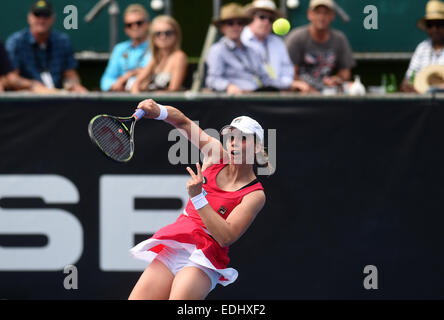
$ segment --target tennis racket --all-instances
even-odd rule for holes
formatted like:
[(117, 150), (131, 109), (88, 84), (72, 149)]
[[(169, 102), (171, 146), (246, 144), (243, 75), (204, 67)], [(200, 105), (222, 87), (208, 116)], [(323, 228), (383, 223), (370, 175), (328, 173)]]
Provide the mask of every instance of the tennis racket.
[(109, 115), (98, 115), (92, 118), (88, 126), (88, 133), (93, 143), (108, 157), (118, 162), (128, 162), (133, 157), (134, 151), (134, 130), (136, 122), (145, 115), (145, 110), (139, 109), (130, 117), (117, 117)]

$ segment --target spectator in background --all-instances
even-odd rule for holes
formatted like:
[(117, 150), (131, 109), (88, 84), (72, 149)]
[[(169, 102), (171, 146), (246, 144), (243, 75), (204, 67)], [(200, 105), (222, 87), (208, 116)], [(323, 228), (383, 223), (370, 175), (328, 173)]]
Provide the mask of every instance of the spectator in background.
[(415, 75), (429, 65), (444, 65), (444, 2), (433, 0), (427, 3), (425, 16), (417, 22), (417, 26), (422, 30), (426, 31), (428, 38), (420, 43), (416, 48), (411, 60), (404, 79), (401, 85), (401, 91), (408, 92), (414, 92), (416, 91), (413, 86), (413, 80)]
[(182, 36), (180, 26), (174, 18), (164, 15), (156, 17), (152, 22), (149, 39), (152, 57), (148, 65), (140, 71), (131, 89), (131, 93), (138, 93), (142, 91), (177, 91), (181, 89), (185, 78), (187, 67), (187, 56), (181, 49), (181, 44)]
[(24, 83), (22, 89), (29, 89), (33, 90), (35, 86), (47, 89), (41, 91), (51, 91), (55, 88), (64, 88), (67, 90), (75, 92), (86, 92), (87, 90), (81, 85), (79, 77), (75, 69), (77, 68), (77, 62), (74, 58), (73, 52), (69, 38), (66, 34), (51, 30), (55, 17), (52, 4), (45, 0), (38, 0), (32, 4), (27, 17), (29, 28), (16, 32), (9, 37), (6, 42), (6, 47), (14, 69), (15, 73), (27, 79), (36, 81), (28, 81)]
[(12, 74), (13, 68), (10, 61), (6, 51), (4, 47), (3, 42), (0, 41), (0, 92), (4, 92), (8, 85), (9, 79), (7, 75)]
[(149, 20), (149, 15), (145, 8), (139, 4), (131, 4), (126, 9), (123, 16), (125, 28), (125, 32), (130, 39), (116, 45), (113, 50), (105, 71), (101, 79), (100, 87), (102, 91), (129, 91), (139, 71), (148, 64), (151, 58), (151, 53), (149, 49), (148, 35), (150, 23)]
[(294, 29), (286, 38), (286, 42), (290, 57), (295, 67), (295, 79), (299, 81), (298, 88), (304, 92), (315, 92), (322, 91), (325, 86), (336, 86), (340, 85), (345, 81), (351, 79), (351, 69), (355, 64), (349, 42), (343, 33), (330, 27), (335, 17), (334, 4), (332, 0), (310, 0), (307, 16), (311, 24)]
[(45, 89), (44, 85), (37, 81), (33, 80), (29, 80), (21, 77), (15, 72), (10, 60), (7, 52), (2, 42), (0, 40), (0, 92), (7, 90), (19, 90), (25, 88), (27, 88), (35, 92), (43, 92)]
[(246, 12), (252, 19), (249, 25), (244, 28), (241, 35), (241, 39), (242, 43), (256, 51), (260, 56), (264, 68), (270, 77), (275, 81), (276, 87), (282, 90), (289, 90), (292, 86), (294, 75), (294, 70), (293, 65), (288, 54), (286, 46), (282, 38), (272, 33), (272, 23), (278, 18), (283, 17), (283, 14), (276, 9), (275, 3), (271, 0), (256, 0), (246, 7)]
[(230, 3), (222, 6), (219, 19), (214, 20), (213, 23), (221, 31), (224, 36), (217, 42), (210, 47), (206, 61), (207, 67), (206, 86), (211, 89), (217, 91), (224, 91), (230, 94), (237, 94), (259, 90), (276, 89), (273, 81), (268, 75), (263, 67), (261, 57), (250, 47), (244, 45), (241, 40), (241, 34), (243, 29), (251, 20), (242, 7), (235, 3)]

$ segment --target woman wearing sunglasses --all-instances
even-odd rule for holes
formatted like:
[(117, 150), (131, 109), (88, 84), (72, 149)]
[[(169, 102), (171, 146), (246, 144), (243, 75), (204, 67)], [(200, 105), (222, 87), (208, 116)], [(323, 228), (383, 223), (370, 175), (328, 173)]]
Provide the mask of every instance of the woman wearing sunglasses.
[(177, 91), (181, 89), (186, 74), (187, 64), (187, 56), (181, 49), (181, 30), (179, 25), (176, 20), (169, 16), (162, 15), (155, 18), (152, 22), (150, 30), (149, 41), (152, 54), (152, 58), (150, 62), (138, 75), (132, 87), (131, 92), (136, 93), (143, 91)]

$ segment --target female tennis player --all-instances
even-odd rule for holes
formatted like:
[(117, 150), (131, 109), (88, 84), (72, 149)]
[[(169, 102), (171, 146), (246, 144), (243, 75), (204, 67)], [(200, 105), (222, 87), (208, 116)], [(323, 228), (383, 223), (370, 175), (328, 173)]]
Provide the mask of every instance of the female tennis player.
[(150, 263), (137, 282), (128, 299), (191, 299), (196, 300), (205, 299), (208, 294), (218, 283), (225, 286), (235, 281), (238, 274), (235, 269), (227, 267), (229, 261), (228, 249), (249, 227), (265, 203), (265, 195), (261, 183), (257, 180), (252, 163), (247, 162), (249, 150), (257, 155), (263, 152), (263, 128), (254, 120), (245, 116), (235, 118), (232, 123), (221, 130), (222, 135), (229, 136), (225, 150), (219, 140), (208, 135), (197, 125), (176, 108), (157, 104), (152, 98), (141, 102), (138, 106), (146, 112), (145, 118), (164, 120), (179, 129), (195, 145), (204, 153), (202, 168), (197, 162), (195, 171), (187, 167), (190, 178), (186, 186), (190, 198), (185, 209), (175, 222), (162, 228), (149, 239), (138, 244), (130, 250), (131, 254)]

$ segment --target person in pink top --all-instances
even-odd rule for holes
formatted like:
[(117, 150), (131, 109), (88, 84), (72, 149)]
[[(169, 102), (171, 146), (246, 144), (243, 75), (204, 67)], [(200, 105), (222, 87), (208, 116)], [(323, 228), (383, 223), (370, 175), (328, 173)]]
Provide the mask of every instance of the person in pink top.
[(193, 144), (199, 148), (204, 155), (202, 166), (196, 162), (196, 172), (187, 167), (190, 177), (186, 187), (190, 198), (183, 212), (175, 222), (160, 229), (149, 239), (138, 244), (129, 251), (135, 257), (150, 263), (140, 277), (129, 296), (130, 300), (149, 299), (205, 299), (208, 294), (218, 283), (225, 286), (235, 281), (238, 275), (236, 270), (229, 267), (228, 247), (243, 235), (265, 204), (265, 192), (255, 173), (255, 157), (266, 160), (266, 154), (263, 147), (264, 131), (258, 122), (247, 116), (238, 117), (221, 130), (226, 149), (219, 140), (210, 136), (180, 111), (172, 106), (163, 106), (148, 98), (137, 105), (146, 112), (145, 118), (166, 121), (182, 131)]

